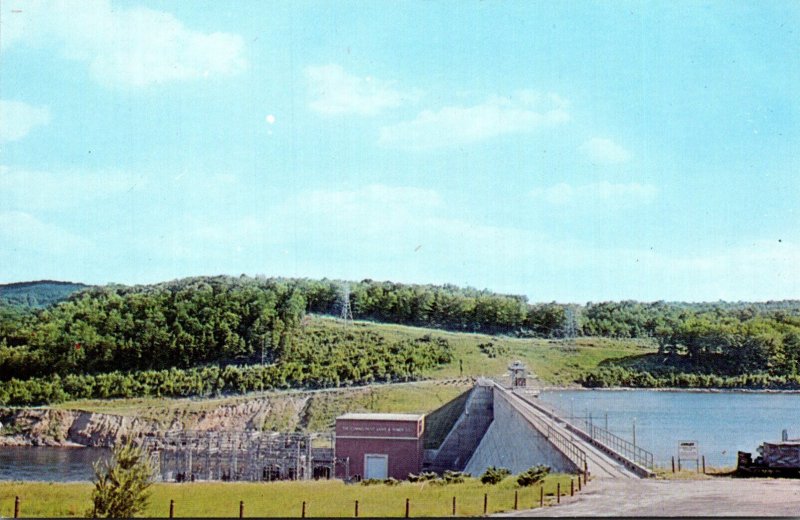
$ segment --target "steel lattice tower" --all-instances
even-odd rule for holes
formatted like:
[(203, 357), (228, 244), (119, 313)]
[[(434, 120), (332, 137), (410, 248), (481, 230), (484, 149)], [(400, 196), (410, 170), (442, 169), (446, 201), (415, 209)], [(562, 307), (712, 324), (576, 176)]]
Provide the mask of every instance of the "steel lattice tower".
[(340, 292), (340, 318), (344, 323), (346, 325), (352, 324), (353, 320), (353, 317), (350, 300), (350, 290), (348, 284), (345, 283), (341, 285)]

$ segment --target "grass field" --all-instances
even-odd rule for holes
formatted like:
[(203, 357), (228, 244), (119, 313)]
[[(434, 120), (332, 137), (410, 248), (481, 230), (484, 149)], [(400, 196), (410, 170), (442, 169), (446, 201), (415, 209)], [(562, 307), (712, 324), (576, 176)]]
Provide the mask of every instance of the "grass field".
[[(516, 490), (520, 509), (538, 506), (540, 484), (525, 489), (517, 487), (514, 477), (510, 477), (496, 486), (483, 485), (476, 479), (469, 479), (464, 484), (438, 485), (427, 483), (403, 483), (395, 486), (379, 485), (347, 485), (340, 481), (283, 482), (261, 483), (207, 483), (155, 484), (148, 508), (143, 516), (154, 517), (168, 517), (170, 500), (174, 500), (176, 517), (201, 516), (234, 517), (239, 515), (239, 502), (244, 501), (244, 516), (249, 517), (301, 517), (302, 501), (306, 501), (306, 517), (353, 517), (355, 501), (359, 500), (359, 517), (399, 517), (405, 515), (405, 501), (409, 498), (409, 512), (411, 517), (430, 516), (450, 516), (452, 512), (452, 499), (456, 496), (457, 516), (478, 516), (483, 514), (483, 500), (486, 493), (489, 513), (512, 510)], [(10, 517), (13, 513), (14, 496), (20, 496), (20, 517), (67, 517), (84, 516), (90, 509), (91, 483), (0, 483), (0, 516)], [(562, 495), (569, 494), (571, 475), (551, 475), (544, 482), (546, 503), (553, 502), (557, 483), (561, 484)]]

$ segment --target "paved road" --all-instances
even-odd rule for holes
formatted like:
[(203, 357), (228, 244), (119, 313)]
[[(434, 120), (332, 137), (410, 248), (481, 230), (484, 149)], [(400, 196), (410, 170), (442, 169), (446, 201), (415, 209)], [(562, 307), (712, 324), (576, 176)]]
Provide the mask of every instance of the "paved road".
[(706, 480), (599, 479), (590, 482), (584, 491), (572, 498), (563, 496), (561, 504), (539, 509), (502, 513), (495, 516), (567, 517), (582, 516), (616, 516), (633, 517), (656, 516), (742, 516), (746, 517), (765, 516), (800, 517), (800, 480), (786, 479), (751, 479), (714, 478)]

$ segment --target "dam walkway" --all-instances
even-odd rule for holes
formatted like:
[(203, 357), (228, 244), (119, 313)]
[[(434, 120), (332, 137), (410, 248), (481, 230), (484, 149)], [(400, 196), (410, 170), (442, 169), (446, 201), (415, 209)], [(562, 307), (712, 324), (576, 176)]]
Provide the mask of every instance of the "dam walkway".
[(523, 388), (509, 389), (495, 382), (494, 387), (494, 398), (505, 401), (557, 450), (576, 466), (578, 470), (586, 472), (594, 478), (632, 479), (653, 477), (653, 454), (591, 423), (571, 423), (560, 416), (555, 410), (547, 408), (534, 397), (528, 396)]

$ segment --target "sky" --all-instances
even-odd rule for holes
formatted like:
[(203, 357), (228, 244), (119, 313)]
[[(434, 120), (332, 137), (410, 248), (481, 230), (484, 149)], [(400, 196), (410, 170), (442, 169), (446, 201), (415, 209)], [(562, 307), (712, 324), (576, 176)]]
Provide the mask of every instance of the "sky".
[(3, 0), (0, 4), (0, 283), (45, 279), (92, 283), (150, 283), (197, 275), (255, 275), (450, 284), (528, 296), (531, 301), (578, 302), (631, 299), (646, 301), (778, 300), (800, 298), (800, 5), (797, 1), (442, 1), (372, 2), (92, 0), (53, 2)]

